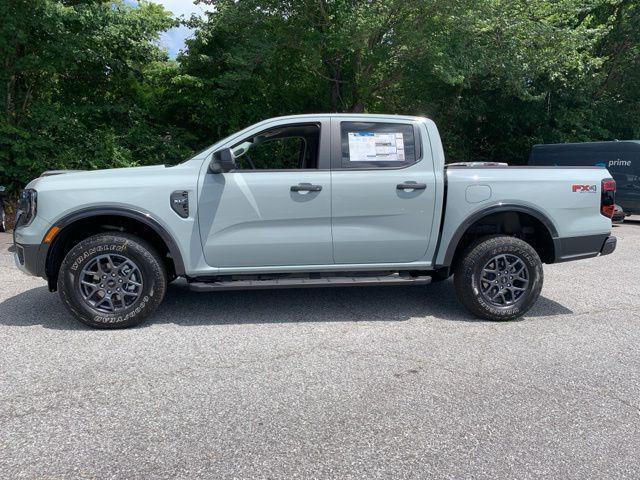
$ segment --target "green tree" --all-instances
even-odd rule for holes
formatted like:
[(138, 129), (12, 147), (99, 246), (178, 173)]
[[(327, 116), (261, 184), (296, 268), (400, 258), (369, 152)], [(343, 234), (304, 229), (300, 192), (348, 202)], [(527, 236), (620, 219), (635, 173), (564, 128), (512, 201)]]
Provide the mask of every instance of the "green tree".
[[(190, 116), (182, 120), (200, 134), (213, 139), (252, 122), (272, 115), (318, 111), (382, 112), (429, 115), (439, 123), (450, 159), (498, 159), (517, 163), (525, 161), (532, 143), (541, 142), (614, 138), (621, 129), (605, 119), (617, 111), (609, 92), (616, 90), (613, 79), (602, 80), (615, 44), (626, 48), (624, 65), (636, 65), (630, 59), (637, 50), (637, 32), (632, 30), (638, 7), (631, 1), (587, 0), (485, 0), (481, 1), (389, 0), (302, 0), (289, 3), (271, 0), (200, 0), (215, 7), (205, 20), (190, 20), (196, 32), (179, 61), (181, 95), (176, 100)], [(618, 73), (630, 84), (637, 69), (624, 67), (624, 75), (618, 63)], [(598, 106), (593, 103), (594, 95), (604, 97)], [(631, 106), (626, 118), (633, 117)]]
[(159, 33), (177, 23), (161, 6), (142, 0), (137, 7), (119, 1), (0, 0), (0, 183), (8, 183), (15, 189), (48, 168), (97, 168), (173, 162), (239, 128), (270, 116), (310, 112), (376, 112), (427, 115), (439, 124), (449, 160), (490, 159), (522, 163), (534, 143), (640, 137), (640, 3), (629, 0), (198, 0), (213, 7), (203, 19), (195, 17), (183, 22), (195, 29), (185, 51), (172, 61), (158, 44)]
[(0, 104), (4, 115), (0, 122), (0, 180), (16, 186), (50, 168), (92, 168), (128, 165), (182, 155), (187, 151), (176, 137), (175, 128), (157, 119), (145, 103), (145, 87), (148, 70), (153, 70), (155, 62), (166, 62), (166, 52), (156, 44), (159, 33), (175, 23), (160, 5), (144, 2), (136, 9), (121, 2), (91, 1), (12, 0), (2, 2), (2, 18), (6, 19), (0, 27), (0, 55), (3, 67), (0, 73)]

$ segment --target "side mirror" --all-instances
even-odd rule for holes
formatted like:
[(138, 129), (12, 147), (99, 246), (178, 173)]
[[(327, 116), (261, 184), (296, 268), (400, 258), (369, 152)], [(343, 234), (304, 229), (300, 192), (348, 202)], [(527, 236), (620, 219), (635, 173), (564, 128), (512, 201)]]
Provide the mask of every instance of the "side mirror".
[(213, 173), (219, 174), (220, 173), (224, 173), (232, 170), (236, 168), (235, 156), (230, 148), (226, 148), (215, 153), (209, 165), (209, 170)]

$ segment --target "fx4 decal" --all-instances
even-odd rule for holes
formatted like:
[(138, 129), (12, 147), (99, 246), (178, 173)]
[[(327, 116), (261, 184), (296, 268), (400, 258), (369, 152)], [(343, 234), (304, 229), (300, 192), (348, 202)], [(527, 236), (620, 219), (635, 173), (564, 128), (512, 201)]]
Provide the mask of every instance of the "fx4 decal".
[(572, 192), (577, 193), (575, 192), (582, 193), (596, 193), (597, 191), (597, 185), (581, 185), (576, 184), (572, 185)]

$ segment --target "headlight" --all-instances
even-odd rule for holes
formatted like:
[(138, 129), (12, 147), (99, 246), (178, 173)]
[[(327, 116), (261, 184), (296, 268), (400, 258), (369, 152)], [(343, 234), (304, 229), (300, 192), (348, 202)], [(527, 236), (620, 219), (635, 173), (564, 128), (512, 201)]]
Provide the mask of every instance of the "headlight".
[(21, 226), (29, 225), (35, 217), (37, 212), (37, 192), (33, 189), (26, 189), (21, 192), (19, 196), (17, 216), (17, 223)]

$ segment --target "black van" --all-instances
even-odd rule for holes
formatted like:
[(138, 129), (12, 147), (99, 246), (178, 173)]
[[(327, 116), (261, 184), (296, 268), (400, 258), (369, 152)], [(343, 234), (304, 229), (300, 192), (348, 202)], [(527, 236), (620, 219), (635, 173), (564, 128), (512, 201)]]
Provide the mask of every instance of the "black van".
[(640, 214), (640, 140), (631, 141), (615, 141), (534, 145), (529, 158), (529, 165), (536, 166), (602, 166), (608, 168), (617, 185), (616, 202), (628, 214)]

